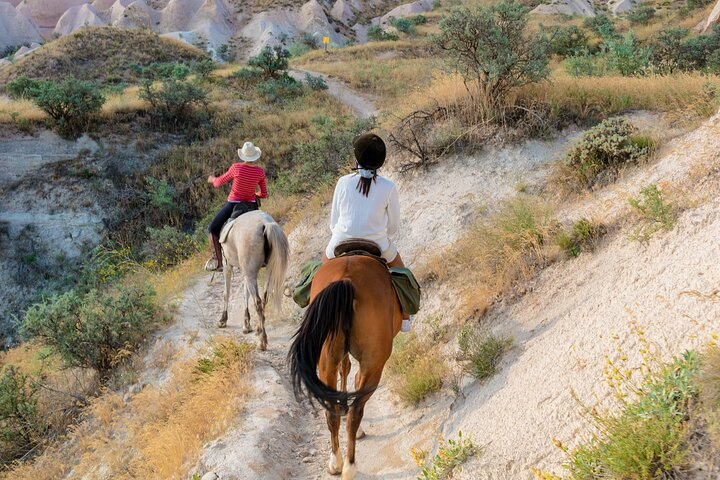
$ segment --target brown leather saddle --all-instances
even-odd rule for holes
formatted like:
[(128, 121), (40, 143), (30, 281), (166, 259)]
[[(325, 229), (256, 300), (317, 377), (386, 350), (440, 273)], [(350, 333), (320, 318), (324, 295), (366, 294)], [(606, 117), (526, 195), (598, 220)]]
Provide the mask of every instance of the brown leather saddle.
[(384, 265), (388, 264), (382, 256), (382, 252), (378, 244), (372, 241), (363, 239), (349, 239), (338, 243), (334, 250), (335, 257), (348, 256), (355, 256), (357, 255), (370, 257), (380, 262)]

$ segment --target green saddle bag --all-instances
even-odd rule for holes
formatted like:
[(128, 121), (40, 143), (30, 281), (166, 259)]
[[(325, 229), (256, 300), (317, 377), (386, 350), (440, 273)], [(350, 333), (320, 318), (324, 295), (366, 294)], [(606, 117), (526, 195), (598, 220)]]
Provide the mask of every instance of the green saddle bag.
[[(391, 267), (389, 271), (395, 289), (403, 311), (409, 314), (414, 314), (418, 312), (420, 307), (421, 290), (419, 284), (411, 271), (404, 267)], [(297, 305), (303, 308), (309, 306), (312, 282), (317, 271), (323, 263), (318, 260), (310, 260), (301, 268), (301, 280), (293, 291), (293, 299)]]

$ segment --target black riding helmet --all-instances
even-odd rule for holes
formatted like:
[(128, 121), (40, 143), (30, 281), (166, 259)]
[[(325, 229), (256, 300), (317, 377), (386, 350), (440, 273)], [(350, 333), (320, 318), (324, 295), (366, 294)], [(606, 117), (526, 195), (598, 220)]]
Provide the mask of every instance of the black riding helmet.
[(356, 137), (353, 141), (353, 147), (356, 160), (359, 166), (365, 169), (371, 170), (375, 170), (381, 167), (384, 163), (386, 156), (386, 147), (384, 142), (378, 135), (371, 133), (366, 133)]

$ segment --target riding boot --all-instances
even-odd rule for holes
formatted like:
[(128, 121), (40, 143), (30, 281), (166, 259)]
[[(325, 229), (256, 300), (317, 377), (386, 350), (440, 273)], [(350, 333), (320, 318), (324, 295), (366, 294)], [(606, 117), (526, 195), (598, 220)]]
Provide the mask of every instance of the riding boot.
[(213, 254), (215, 262), (214, 271), (222, 272), (223, 268), (223, 263), (222, 246), (221, 248), (219, 237), (213, 234), (209, 234), (211, 245), (213, 250)]

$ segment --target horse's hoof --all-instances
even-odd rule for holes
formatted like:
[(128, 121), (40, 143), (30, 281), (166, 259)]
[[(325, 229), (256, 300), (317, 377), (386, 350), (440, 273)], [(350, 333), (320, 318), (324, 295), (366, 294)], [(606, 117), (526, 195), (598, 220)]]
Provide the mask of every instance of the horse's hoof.
[(366, 435), (366, 434), (362, 428), (363, 427), (359, 427), (357, 432), (356, 435), (356, 439), (361, 439), (365, 437)]
[(343, 460), (339, 450), (338, 449), (337, 455), (331, 452), (330, 457), (327, 468), (327, 472), (331, 475), (340, 475), (342, 472), (343, 464)]
[(252, 329), (247, 327), (243, 329), (243, 333), (246, 334), (248, 334), (252, 332)]
[(217, 326), (219, 327), (217, 328), (226, 328), (227, 324), (227, 322), (220, 321)]
[(267, 349), (267, 343), (261, 343), (259, 347), (261, 351), (266, 351)]

